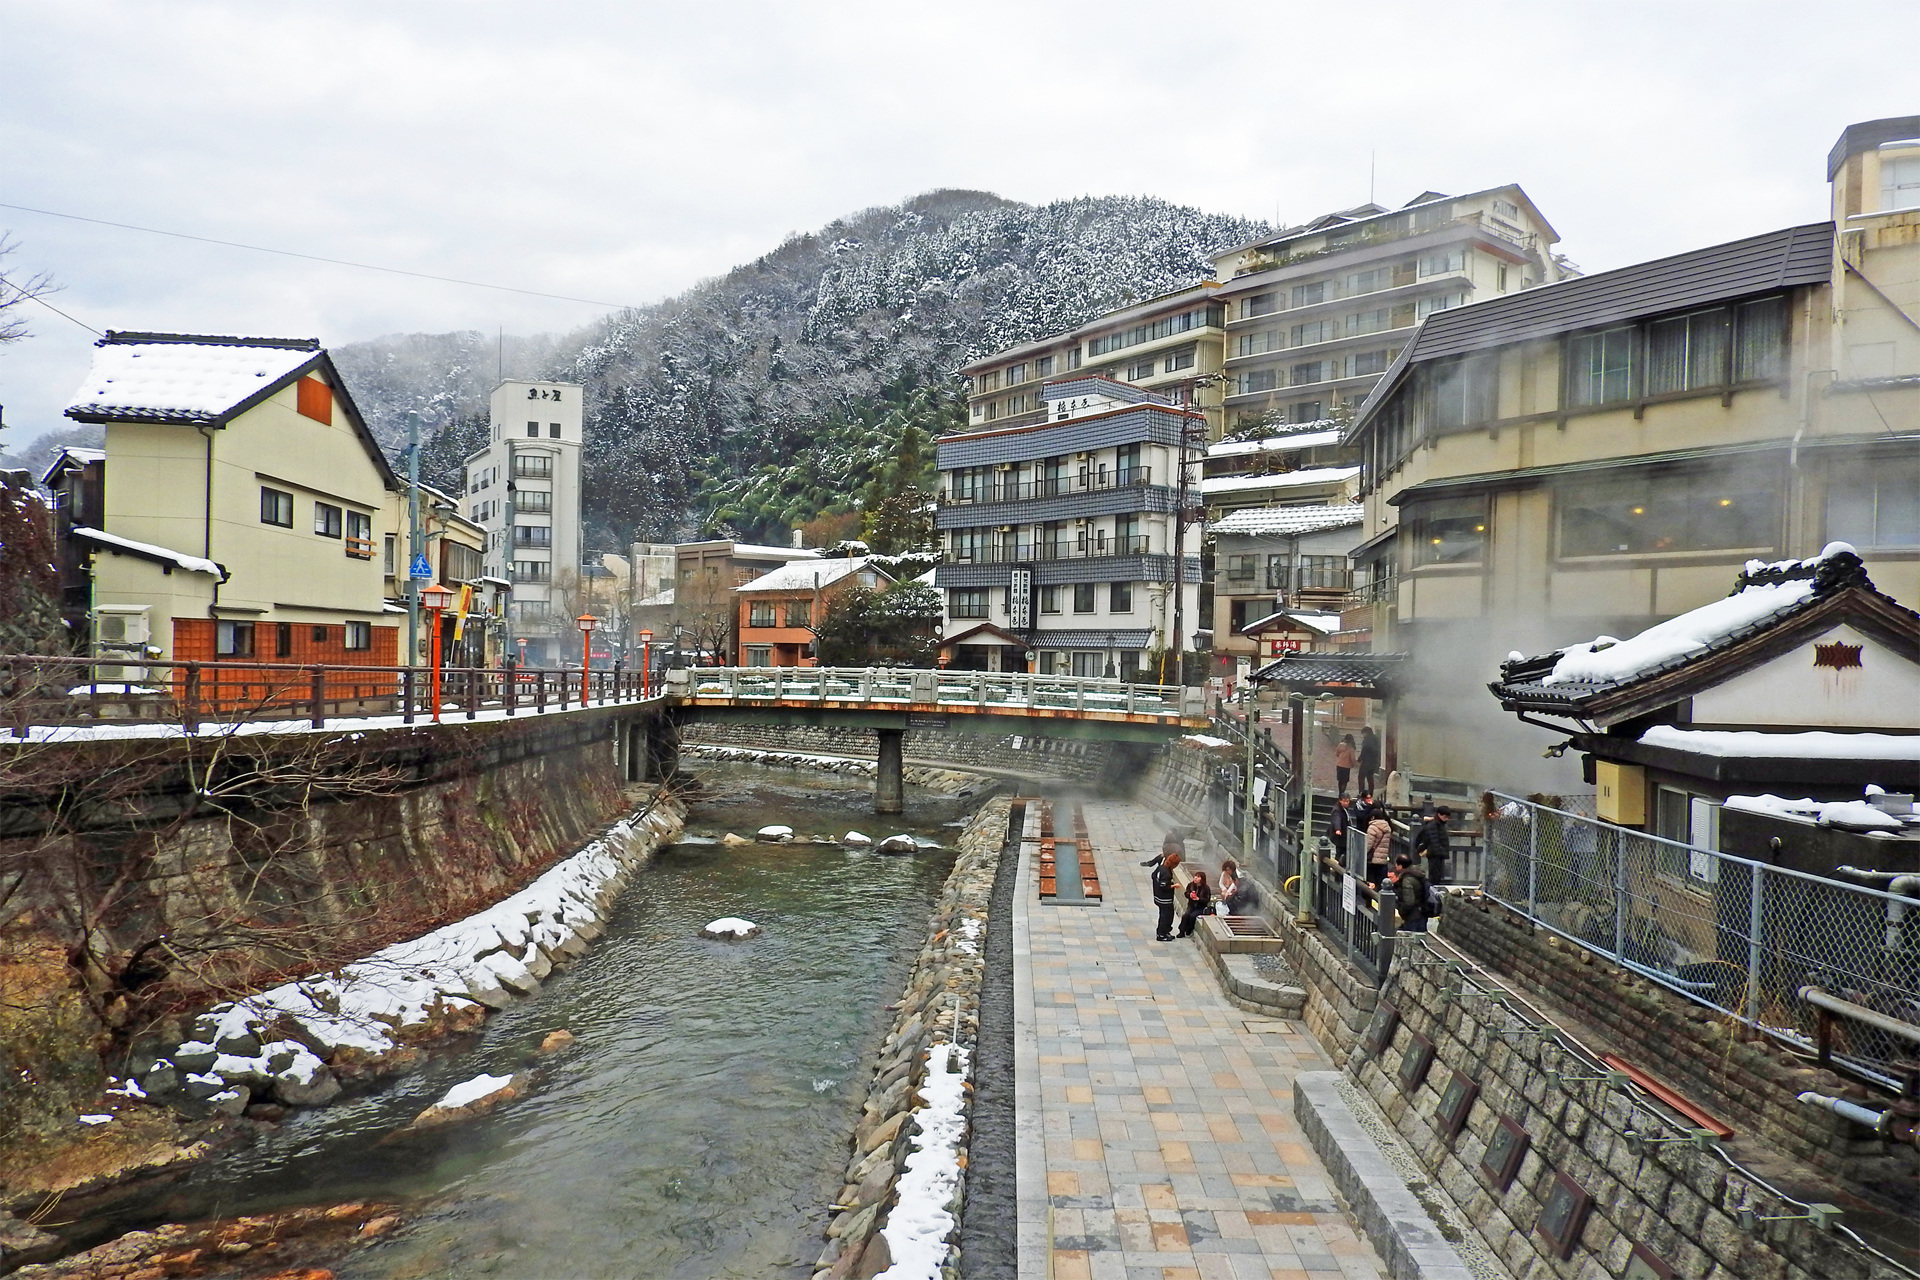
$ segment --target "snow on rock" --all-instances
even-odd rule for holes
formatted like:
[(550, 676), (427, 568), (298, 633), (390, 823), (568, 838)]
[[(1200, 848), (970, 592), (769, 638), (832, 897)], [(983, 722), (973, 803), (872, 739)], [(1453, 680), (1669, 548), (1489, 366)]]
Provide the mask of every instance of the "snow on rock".
[(789, 826), (775, 824), (761, 827), (756, 834), (758, 839), (764, 842), (781, 843), (790, 842), (794, 837), (794, 829)]
[(978, 940), (984, 923), (979, 919), (970, 917), (961, 923), (959, 934), (954, 943), (955, 948), (969, 955), (978, 953)]
[(1897, 831), (1904, 827), (1902, 820), (1885, 812), (1865, 800), (1830, 802), (1816, 801), (1809, 798), (1790, 800), (1769, 794), (1753, 796), (1729, 796), (1723, 804), (1727, 808), (1759, 813), (1808, 824), (1874, 831), (1878, 830)]
[(1818, 731), (1788, 732), (1694, 730), (1662, 725), (1647, 729), (1640, 738), (1641, 744), (1721, 757), (1792, 758), (1920, 762), (1920, 735)]
[(893, 1263), (880, 1276), (880, 1280), (937, 1280), (948, 1257), (947, 1238), (956, 1226), (950, 1206), (962, 1173), (958, 1155), (965, 1136), (967, 1051), (949, 1042), (928, 1047), (925, 1081), (920, 1092), (926, 1104), (914, 1113), (913, 1150), (906, 1156), (905, 1167), (896, 1184), (896, 1202), (882, 1231)]
[(512, 1077), (482, 1074), (452, 1087), (435, 1105), (439, 1107), (451, 1109), (467, 1106), (501, 1090), (512, 1083)]
[(720, 843), (725, 847), (740, 847), (754, 843), (747, 838), (730, 832), (723, 836)]
[(888, 854), (914, 853), (921, 847), (915, 837), (909, 834), (902, 833), (888, 836), (877, 844), (878, 852)]
[(519, 1097), (530, 1083), (528, 1075), (500, 1076), (482, 1074), (452, 1087), (440, 1099), (417, 1115), (407, 1128), (421, 1129), (475, 1118)]
[(848, 831), (842, 838), (842, 844), (853, 847), (865, 847), (873, 844), (872, 838), (858, 831)]
[(116, 1118), (110, 1114), (83, 1114), (78, 1117), (79, 1123), (90, 1126), (95, 1126), (112, 1122)]
[(1666, 663), (1692, 655), (1777, 612), (1802, 602), (1812, 594), (1815, 584), (1810, 578), (1744, 587), (1741, 591), (1655, 625), (1624, 641), (1605, 636), (1564, 649), (1543, 682), (1549, 685), (1578, 682), (1603, 683), (1625, 680)]
[(724, 917), (710, 922), (700, 930), (700, 936), (711, 939), (728, 940), (748, 939), (759, 936), (762, 931), (758, 925), (750, 921), (735, 917)]

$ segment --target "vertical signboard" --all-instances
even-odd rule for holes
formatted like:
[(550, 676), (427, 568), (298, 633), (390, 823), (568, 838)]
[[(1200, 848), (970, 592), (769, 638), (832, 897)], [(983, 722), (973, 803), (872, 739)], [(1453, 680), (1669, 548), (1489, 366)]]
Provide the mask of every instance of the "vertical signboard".
[(1032, 567), (1027, 565), (1017, 565), (1012, 568), (1009, 585), (1008, 608), (1010, 629), (1019, 632), (1032, 629)]

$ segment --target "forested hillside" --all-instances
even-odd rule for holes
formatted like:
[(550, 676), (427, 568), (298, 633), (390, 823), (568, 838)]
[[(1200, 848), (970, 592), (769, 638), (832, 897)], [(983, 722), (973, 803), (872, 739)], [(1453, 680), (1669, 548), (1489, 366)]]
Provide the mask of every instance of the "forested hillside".
[[(422, 467), (439, 483), (454, 484), (460, 457), (483, 439), (487, 395), (499, 364), (508, 376), (546, 376), (581, 382), (587, 387), (586, 513), (589, 545), (614, 546), (634, 537), (668, 540), (705, 532), (784, 541), (792, 526), (856, 510), (874, 482), (900, 474), (899, 443), (908, 425), (928, 439), (959, 418), (957, 366), (978, 354), (1073, 326), (1108, 309), (1189, 283), (1206, 273), (1210, 252), (1261, 234), (1260, 224), (1135, 197), (1087, 197), (1034, 208), (978, 192), (943, 191), (847, 217), (654, 307), (624, 312), (557, 340), (505, 340), (476, 333), (396, 336), (336, 349), (335, 357), (382, 440), (397, 450), (410, 407), (436, 428)], [(911, 461), (923, 470), (932, 463), (927, 449)]]

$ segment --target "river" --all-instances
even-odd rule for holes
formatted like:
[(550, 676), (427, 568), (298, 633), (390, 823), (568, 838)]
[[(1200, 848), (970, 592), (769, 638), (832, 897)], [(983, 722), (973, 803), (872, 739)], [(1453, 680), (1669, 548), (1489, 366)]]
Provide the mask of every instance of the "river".
[[(248, 1148), (213, 1159), (153, 1207), (175, 1220), (349, 1199), (401, 1198), (417, 1206), (404, 1232), (333, 1264), (342, 1280), (490, 1274), (513, 1277), (774, 1277), (810, 1275), (866, 1082), (862, 1058), (874, 1048), (953, 856), (949, 849), (896, 858), (837, 846), (763, 845), (729, 848), (697, 839), (786, 822), (801, 836), (908, 831), (951, 845), (962, 817), (979, 803), (909, 790), (907, 816), (876, 819), (867, 780), (697, 761), (704, 790), (690, 811), (686, 839), (665, 849), (625, 888), (602, 940), (536, 997), (493, 1016), (472, 1046), (369, 1094), (296, 1116)], [(397, 1139), (391, 1135), (452, 1085), (480, 1074), (531, 1069), (538, 1073), (528, 1096), (477, 1122)], [(703, 941), (696, 932), (708, 919), (741, 915), (763, 926), (763, 936), (740, 944)], [(579, 1038), (574, 1048), (544, 1059), (535, 1050), (546, 1031), (565, 1027)]]

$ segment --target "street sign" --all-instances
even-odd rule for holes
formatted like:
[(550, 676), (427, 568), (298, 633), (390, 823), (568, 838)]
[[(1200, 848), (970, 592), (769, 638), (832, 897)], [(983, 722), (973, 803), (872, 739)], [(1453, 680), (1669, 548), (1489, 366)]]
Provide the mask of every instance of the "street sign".
[(1342, 884), (1341, 899), (1344, 912), (1350, 916), (1356, 912), (1357, 898), (1356, 878), (1349, 875), (1342, 877)]
[(410, 578), (417, 581), (431, 581), (434, 575), (426, 554), (416, 554), (411, 558), (409, 573)]
[(1031, 566), (1019, 565), (1011, 569), (1008, 599), (1009, 625), (1014, 631), (1023, 631), (1032, 627), (1032, 588), (1033, 572)]

